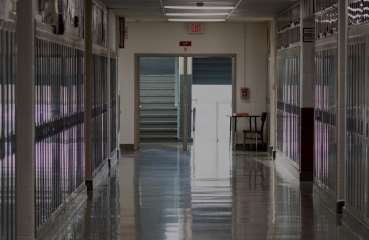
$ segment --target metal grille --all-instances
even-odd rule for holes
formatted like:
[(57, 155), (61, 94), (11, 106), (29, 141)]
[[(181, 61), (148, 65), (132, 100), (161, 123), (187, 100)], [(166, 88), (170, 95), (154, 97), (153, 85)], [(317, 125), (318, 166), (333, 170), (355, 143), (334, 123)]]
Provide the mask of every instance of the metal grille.
[(36, 136), (35, 151), (36, 187), (36, 226), (38, 229), (51, 217), (63, 209), (68, 199), (84, 182), (84, 115), (83, 103), (84, 96), (83, 92), (84, 86), (83, 64), (84, 60), (83, 51), (53, 41), (37, 38), (36, 43), (35, 74), (35, 138)]
[(297, 4), (292, 7), (277, 17), (277, 26), (278, 30), (277, 39), (277, 49), (280, 50), (285, 48), (289, 48), (291, 44), (295, 43), (300, 42), (300, 4)]
[(92, 125), (92, 172), (96, 173), (99, 169), (104, 160), (108, 159), (110, 155), (108, 152), (107, 119), (108, 121), (107, 104), (108, 99), (107, 96), (107, 66), (108, 60), (106, 56), (102, 56), (94, 54), (92, 58)]
[(110, 83), (110, 108), (111, 120), (110, 124), (111, 128), (111, 147), (110, 151), (113, 155), (117, 147), (117, 84), (116, 69), (116, 65), (117, 63), (116, 58), (111, 58), (110, 73), (111, 71), (110, 78), (111, 76)]
[(356, 212), (368, 216), (368, 181), (367, 160), (366, 151), (368, 148), (368, 116), (369, 112), (367, 108), (369, 104), (366, 99), (368, 98), (365, 89), (366, 83), (365, 75), (367, 66), (365, 65), (366, 51), (365, 42), (351, 41), (348, 47), (347, 85), (347, 136), (346, 167), (347, 184), (346, 191), (347, 191), (346, 198), (347, 204), (354, 208)]
[(337, 136), (336, 125), (337, 103), (337, 48), (325, 49), (316, 52), (316, 73), (315, 96), (315, 166), (315, 175), (316, 181), (324, 188), (328, 187), (331, 193), (336, 193), (337, 189), (337, 165)]
[(277, 149), (285, 155), (286, 157), (294, 162), (296, 167), (300, 165), (299, 156), (299, 138), (300, 132), (299, 128), (300, 114), (299, 100), (300, 96), (300, 59), (299, 55), (295, 55), (291, 56), (279, 56), (277, 62)]
[(359, 26), (357, 25), (367, 24), (369, 21), (369, 0), (348, 0), (348, 26), (350, 27)]
[(0, 20), (0, 175), (0, 210), (1, 214), (0, 223), (0, 239), (15, 239), (15, 93), (14, 87), (15, 83), (15, 24), (2, 22)]
[(315, 24), (316, 32), (316, 39), (321, 39), (325, 37), (329, 36), (338, 32), (338, 11), (337, 4), (336, 4), (316, 14), (316, 20)]

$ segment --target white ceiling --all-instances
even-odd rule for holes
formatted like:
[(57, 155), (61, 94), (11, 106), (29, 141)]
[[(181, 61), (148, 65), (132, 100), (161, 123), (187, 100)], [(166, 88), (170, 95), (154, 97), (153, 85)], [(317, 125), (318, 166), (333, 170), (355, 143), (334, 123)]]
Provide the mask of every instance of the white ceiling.
[[(111, 8), (119, 16), (125, 17), (127, 22), (166, 22), (168, 18), (176, 18), (167, 16), (163, 13), (183, 13), (187, 12), (196, 13), (204, 13), (225, 12), (229, 14), (229, 16), (201, 17), (204, 18), (227, 18), (227, 21), (232, 22), (240, 22), (256, 20), (264, 20), (271, 19), (297, 2), (297, 0), (204, 0), (200, 1), (186, 0), (102, 0), (108, 8)], [(194, 6), (195, 8), (197, 2), (203, 2), (204, 6), (227, 6), (236, 7), (235, 11), (229, 10), (201, 10), (200, 6), (198, 10), (185, 10), (165, 9), (161, 6)], [(175, 17), (178, 18), (187, 18), (185, 17)]]

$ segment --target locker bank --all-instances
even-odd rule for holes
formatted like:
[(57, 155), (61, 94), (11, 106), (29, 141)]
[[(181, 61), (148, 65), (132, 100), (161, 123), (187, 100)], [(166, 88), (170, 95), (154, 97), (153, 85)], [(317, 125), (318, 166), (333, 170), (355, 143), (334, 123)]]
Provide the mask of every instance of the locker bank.
[(132, 0), (0, 0), (0, 239), (369, 239), (369, 225), (369, 0), (280, 0), (268, 1), (234, 0), (214, 1)]

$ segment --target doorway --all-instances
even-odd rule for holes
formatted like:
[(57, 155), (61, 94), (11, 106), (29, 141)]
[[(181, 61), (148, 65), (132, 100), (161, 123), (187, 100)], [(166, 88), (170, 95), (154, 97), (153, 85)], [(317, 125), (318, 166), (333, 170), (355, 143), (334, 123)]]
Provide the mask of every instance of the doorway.
[[(172, 107), (171, 111), (177, 110), (177, 137), (174, 141), (183, 143), (183, 149), (186, 150), (188, 140), (192, 138), (192, 103), (192, 94), (193, 80), (192, 76), (193, 70), (193, 66), (192, 62), (193, 58), (200, 58), (199, 55), (152, 54), (135, 54), (135, 98), (134, 141), (134, 149), (138, 150), (142, 141), (140, 135), (143, 126), (140, 124), (142, 112), (141, 110), (146, 107), (142, 103), (141, 94), (154, 94), (141, 92), (141, 81), (140, 83), (141, 73), (140, 68), (143, 58), (153, 58), (157, 57), (164, 58), (172, 57), (175, 59), (174, 78), (174, 106), (169, 106)], [(236, 56), (231, 54), (219, 55), (206, 54), (204, 55), (200, 55), (203, 58), (227, 58), (231, 67), (230, 76), (230, 83), (228, 87), (230, 93), (231, 101), (229, 97), (220, 99), (216, 102), (214, 111), (216, 114), (211, 122), (215, 124), (213, 132), (215, 133), (214, 142), (226, 141), (224, 137), (225, 135), (229, 136), (229, 118), (226, 118), (224, 113), (230, 109), (230, 113), (234, 112), (236, 108), (235, 102), (235, 86), (236, 80), (235, 76), (236, 68)], [(228, 126), (216, 131), (217, 126)], [(167, 122), (175, 122), (173, 115), (173, 119), (166, 119)], [(152, 127), (159, 127), (157, 125), (152, 124)], [(185, 82), (189, 83), (186, 85), (183, 83)], [(167, 131), (174, 131), (174, 127), (173, 129)]]

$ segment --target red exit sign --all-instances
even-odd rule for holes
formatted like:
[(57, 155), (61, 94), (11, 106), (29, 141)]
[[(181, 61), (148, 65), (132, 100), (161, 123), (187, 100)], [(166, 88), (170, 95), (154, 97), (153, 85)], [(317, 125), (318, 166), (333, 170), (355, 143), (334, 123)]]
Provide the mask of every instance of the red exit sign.
[(201, 23), (193, 23), (189, 24), (189, 33), (203, 33), (203, 24)]
[(192, 45), (192, 42), (190, 41), (180, 41), (180, 46), (184, 47), (188, 47)]

